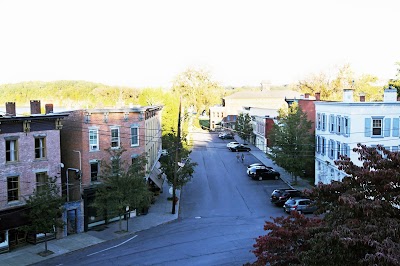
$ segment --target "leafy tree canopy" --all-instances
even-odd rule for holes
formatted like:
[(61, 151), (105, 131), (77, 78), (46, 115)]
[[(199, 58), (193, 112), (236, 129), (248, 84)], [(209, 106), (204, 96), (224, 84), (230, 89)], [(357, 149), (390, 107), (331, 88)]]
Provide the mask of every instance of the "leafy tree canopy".
[(279, 111), (279, 118), (277, 124), (274, 125), (269, 135), (270, 145), (270, 149), (269, 157), (286, 170), (296, 176), (302, 175), (304, 171), (311, 172), (314, 167), (314, 136), (310, 131), (313, 124), (307, 119), (307, 115), (299, 107), (297, 103), (293, 103), (289, 108), (281, 108)]
[(143, 154), (134, 159), (131, 164), (122, 160), (122, 155), (126, 150), (122, 148), (120, 149), (110, 149), (106, 150), (110, 153), (111, 163), (102, 160), (102, 168), (101, 179), (103, 183), (97, 186), (96, 195), (93, 206), (102, 213), (106, 214), (106, 217), (110, 218), (118, 216), (120, 217), (119, 222), (121, 230), (121, 216), (126, 213), (126, 209), (128, 206), (130, 210), (137, 209), (141, 209), (150, 205), (152, 193), (149, 189), (145, 179), (146, 172), (145, 167), (147, 162), (146, 155)]
[(312, 74), (308, 77), (298, 82), (296, 90), (313, 95), (319, 91), (321, 100), (330, 101), (341, 101), (343, 96), (343, 88), (354, 89), (354, 97), (358, 97), (361, 93), (365, 94), (367, 101), (382, 101), (384, 87), (373, 84), (377, 81), (377, 77), (366, 74), (359, 77), (356, 77), (349, 64), (346, 64), (331, 73), (322, 72), (317, 74)]
[(235, 126), (235, 130), (239, 137), (246, 141), (248, 141), (253, 131), (253, 128), (251, 122), (251, 118), (249, 114), (247, 113), (240, 113), (237, 117)]
[(45, 234), (45, 252), (47, 252), (47, 241), (46, 234), (50, 233), (54, 233), (54, 228), (61, 228), (64, 224), (61, 218), (62, 218), (63, 209), (62, 208), (64, 201), (61, 196), (60, 189), (57, 184), (56, 178), (47, 177), (46, 182), (42, 184), (35, 190), (33, 195), (28, 198), (26, 203), (29, 213), (27, 218), (31, 223), (23, 228), (26, 232), (38, 234), (41, 233)]
[[(177, 137), (172, 132), (163, 136), (163, 146), (167, 151), (167, 155), (160, 158), (161, 168), (162, 172), (167, 175), (168, 184), (172, 185), (174, 181), (174, 175), (177, 170), (177, 174), (175, 186), (176, 188), (181, 189), (193, 176), (195, 166), (197, 166), (197, 163), (193, 162), (189, 156), (191, 151), (184, 141), (180, 142)], [(176, 163), (182, 163), (180, 166)]]
[(224, 93), (223, 88), (219, 85), (220, 84), (212, 79), (210, 72), (203, 69), (194, 69), (190, 68), (185, 71), (177, 76), (174, 81), (172, 88), (173, 92), (178, 95), (182, 96), (184, 107), (194, 107), (194, 112), (200, 113), (204, 110), (208, 110), (210, 106), (221, 103), (221, 99)]

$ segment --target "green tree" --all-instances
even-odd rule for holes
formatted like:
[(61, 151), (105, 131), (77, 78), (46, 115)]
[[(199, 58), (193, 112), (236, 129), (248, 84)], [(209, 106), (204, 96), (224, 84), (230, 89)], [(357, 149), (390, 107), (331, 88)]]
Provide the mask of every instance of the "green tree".
[(54, 253), (48, 250), (47, 241), (47, 234), (51, 233), (55, 233), (54, 228), (59, 228), (63, 226), (62, 216), (63, 210), (62, 208), (64, 201), (61, 196), (60, 189), (57, 184), (56, 178), (47, 177), (47, 181), (39, 186), (34, 192), (34, 194), (27, 199), (27, 206), (29, 213), (27, 218), (30, 222), (29, 226), (25, 226), (24, 230), (29, 233), (40, 234), (40, 233), (44, 234), (45, 244), (45, 249), (42, 255), (45, 256)]
[(176, 77), (173, 83), (172, 90), (176, 95), (180, 95), (182, 97), (184, 104), (184, 108), (193, 107), (195, 112), (200, 113), (204, 110), (208, 110), (210, 106), (220, 103), (224, 90), (222, 88), (217, 82), (212, 80), (211, 74), (207, 71), (203, 69), (192, 69), (190, 68), (185, 71)]
[[(181, 142), (174, 133), (168, 133), (163, 138), (163, 146), (167, 151), (167, 155), (160, 158), (161, 168), (162, 172), (167, 176), (168, 183), (171, 185), (173, 184), (174, 180), (175, 171), (177, 171), (177, 176), (175, 186), (177, 189), (181, 189), (193, 176), (195, 166), (197, 166), (197, 163), (192, 161), (190, 157), (191, 152), (185, 142)], [(178, 164), (179, 161), (180, 167)]]
[(333, 74), (328, 74), (323, 72), (316, 74), (312, 74), (303, 80), (299, 81), (297, 85), (298, 90), (304, 93), (308, 93), (313, 96), (317, 91), (320, 95), (321, 100), (338, 101), (342, 100), (343, 93), (343, 89), (354, 89), (354, 97), (357, 97), (359, 94), (364, 93), (368, 101), (378, 101), (382, 100), (383, 89), (381, 86), (373, 84), (379, 79), (375, 76), (366, 74), (356, 77), (349, 64), (345, 64), (333, 72)]
[(397, 89), (397, 93), (399, 98), (400, 96), (400, 62), (396, 62), (397, 67), (397, 71), (396, 78), (394, 79), (389, 80), (388, 85), (389, 86), (391, 86)]
[(119, 228), (122, 232), (122, 218), (125, 213), (127, 207), (131, 210), (135, 209), (140, 210), (149, 207), (151, 201), (152, 193), (149, 189), (145, 179), (146, 172), (145, 167), (147, 162), (145, 154), (139, 156), (133, 160), (132, 165), (122, 160), (122, 155), (126, 150), (122, 148), (120, 149), (108, 149), (107, 151), (110, 153), (111, 163), (103, 161), (102, 164), (104, 170), (102, 171), (101, 176), (102, 183), (97, 187), (95, 199), (93, 205), (99, 212), (106, 214), (106, 219), (114, 217), (119, 217)]
[(245, 142), (250, 140), (251, 135), (253, 131), (253, 128), (251, 122), (251, 118), (249, 114), (247, 113), (240, 113), (237, 117), (235, 125), (235, 130), (239, 137), (243, 139)]
[(314, 167), (314, 136), (310, 131), (313, 124), (307, 119), (307, 115), (299, 107), (297, 103), (293, 103), (288, 109), (280, 109), (278, 123), (274, 125), (268, 137), (270, 139), (271, 147), (271, 151), (268, 156), (287, 171), (295, 177), (303, 175), (305, 171), (310, 172)]

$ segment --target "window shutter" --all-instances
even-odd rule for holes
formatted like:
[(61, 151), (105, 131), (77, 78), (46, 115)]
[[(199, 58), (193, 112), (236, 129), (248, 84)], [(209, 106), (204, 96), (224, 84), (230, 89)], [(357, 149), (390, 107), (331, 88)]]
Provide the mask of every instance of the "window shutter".
[(385, 118), (384, 121), (384, 137), (390, 137), (391, 122), (391, 118)]
[(350, 134), (350, 121), (351, 121), (350, 117), (347, 117), (347, 124), (346, 133), (345, 131), (346, 136), (348, 136), (349, 138)]
[(364, 131), (365, 137), (371, 137), (371, 118), (365, 118), (365, 126)]
[(333, 133), (331, 132), (333, 132), (332, 128), (333, 120), (333, 115), (330, 115), (329, 118), (329, 132)]
[(322, 114), (322, 130), (325, 131), (326, 129), (326, 114)]
[(399, 137), (399, 118), (393, 118), (393, 125), (392, 136), (395, 137)]

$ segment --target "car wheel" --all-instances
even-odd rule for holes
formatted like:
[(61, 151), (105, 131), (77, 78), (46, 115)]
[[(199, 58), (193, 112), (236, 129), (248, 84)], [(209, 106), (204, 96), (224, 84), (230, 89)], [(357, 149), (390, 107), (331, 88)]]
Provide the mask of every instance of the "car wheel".
[(257, 178), (259, 179), (257, 180), (262, 181), (262, 177), (261, 176)]
[(275, 178), (275, 180), (278, 180), (279, 178), (280, 177), (276, 175)]

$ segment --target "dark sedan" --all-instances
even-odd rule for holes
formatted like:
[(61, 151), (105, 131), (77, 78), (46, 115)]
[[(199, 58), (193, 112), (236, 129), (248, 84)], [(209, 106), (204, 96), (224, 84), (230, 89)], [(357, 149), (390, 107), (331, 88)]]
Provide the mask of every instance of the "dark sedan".
[(272, 192), (271, 197), (271, 202), (275, 204), (277, 206), (283, 206), (284, 204), (289, 198), (294, 197), (298, 197), (303, 196), (301, 191), (294, 189), (286, 188), (284, 189), (276, 189)]
[(234, 152), (246, 151), (250, 151), (251, 149), (251, 148), (245, 145), (241, 144), (231, 147), (230, 148), (231, 151)]
[(272, 169), (266, 168), (261, 168), (261, 169), (257, 167), (253, 167), (249, 169), (248, 168), (247, 172), (250, 177), (255, 180), (258, 179), (258, 180), (269, 179), (279, 179), (280, 175), (280, 173)]

